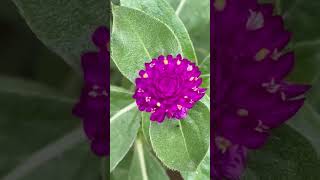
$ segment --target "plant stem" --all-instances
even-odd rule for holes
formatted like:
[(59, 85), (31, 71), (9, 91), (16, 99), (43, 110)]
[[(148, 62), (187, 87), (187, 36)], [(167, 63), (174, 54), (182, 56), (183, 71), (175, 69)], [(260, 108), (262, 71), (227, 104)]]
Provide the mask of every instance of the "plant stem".
[(176, 14), (178, 17), (183, 7), (186, 2), (186, 0), (181, 0), (176, 10), (175, 14)]
[(4, 177), (0, 177), (1, 180), (15, 180), (23, 177), (30, 173), (40, 166), (44, 164), (50, 160), (55, 158), (62, 154), (66, 151), (72, 148), (82, 142), (85, 141), (85, 136), (84, 136), (82, 128), (77, 128), (64, 136), (61, 138), (46, 146), (32, 154), (25, 160), (20, 164), (17, 166), (5, 176)]
[(281, 15), (281, 0), (274, 0), (275, 2), (276, 13), (279, 15)]
[(106, 158), (102, 158), (101, 161), (101, 176), (102, 180), (107, 180), (106, 176), (107, 170), (106, 172), (106, 167), (107, 159)]
[(142, 180), (148, 180), (148, 177), (146, 167), (144, 155), (143, 145), (141, 139), (139, 138), (138, 137), (135, 143), (135, 148), (138, 154), (138, 156), (140, 164), (142, 176)]

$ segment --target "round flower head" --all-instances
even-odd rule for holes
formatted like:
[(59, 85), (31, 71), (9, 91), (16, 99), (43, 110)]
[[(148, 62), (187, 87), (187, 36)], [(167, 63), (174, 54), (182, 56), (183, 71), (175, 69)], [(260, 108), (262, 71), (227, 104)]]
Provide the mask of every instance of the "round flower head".
[(108, 125), (110, 100), (109, 97), (109, 78), (108, 74), (109, 66), (109, 53), (107, 49), (109, 41), (109, 32), (106, 27), (99, 27), (93, 34), (92, 39), (95, 44), (99, 50), (98, 52), (87, 52), (83, 54), (81, 58), (84, 78), (84, 86), (81, 95), (80, 100), (75, 106), (73, 110), (73, 114), (83, 119), (84, 130), (88, 138), (91, 142), (91, 147), (94, 153), (100, 156), (105, 156), (109, 154), (109, 138)]
[(136, 103), (140, 111), (150, 112), (151, 114), (150, 120), (159, 122), (160, 123), (164, 121), (165, 117), (172, 119), (182, 119), (186, 117), (189, 109), (204, 96), (206, 89), (199, 87), (202, 83), (202, 79), (199, 77), (201, 73), (198, 67), (193, 63), (187, 59), (183, 59), (180, 54), (175, 57), (169, 55), (166, 57), (160, 56), (156, 59), (152, 59), (150, 63), (145, 63), (145, 69), (140, 71), (139, 72), (139, 76), (136, 80), (136, 89), (133, 98), (136, 99)]
[[(215, 61), (213, 73), (215, 83), (214, 96), (213, 111), (214, 141), (216, 144), (214, 151), (221, 155), (216, 156), (217, 160), (213, 162), (217, 179), (229, 178), (230, 172), (222, 168), (226, 168), (218, 163), (220, 157), (223, 161), (230, 154), (225, 154), (234, 146), (256, 149), (264, 145), (272, 129), (278, 127), (293, 116), (303, 104), (304, 100), (303, 95), (309, 88), (309, 86), (290, 83), (284, 79), (289, 74), (293, 67), (294, 61), (294, 56), (292, 52), (284, 52), (284, 48), (290, 40), (291, 34), (285, 30), (281, 16), (275, 16), (273, 13), (273, 7), (269, 4), (258, 4), (256, 0), (214, 0), (214, 18), (213, 22), (214, 32), (214, 49)], [(241, 175), (241, 165), (240, 168), (235, 168), (232, 177)]]

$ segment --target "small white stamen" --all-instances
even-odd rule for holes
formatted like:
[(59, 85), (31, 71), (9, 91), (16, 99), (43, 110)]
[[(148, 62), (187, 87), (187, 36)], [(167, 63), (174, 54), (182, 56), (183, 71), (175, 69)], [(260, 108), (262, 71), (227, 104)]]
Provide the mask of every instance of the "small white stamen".
[(188, 71), (192, 71), (193, 69), (192, 65), (188, 65), (187, 70)]
[(106, 90), (103, 90), (102, 93), (103, 96), (108, 96), (108, 94)]
[(249, 10), (250, 12), (250, 16), (247, 21), (246, 25), (246, 29), (249, 30), (257, 30), (263, 27), (264, 25), (264, 18), (262, 13), (260, 12), (255, 12), (251, 10)]
[(91, 88), (94, 90), (98, 90), (99, 88), (99, 86), (97, 85), (95, 85)]
[(198, 88), (197, 93), (200, 94), (204, 94), (206, 92), (202, 91), (202, 93)]
[(255, 130), (261, 133), (265, 132), (270, 129), (269, 128), (269, 127), (263, 124), (264, 123), (260, 120), (257, 122), (259, 123), (257, 127), (256, 126)]
[(88, 94), (89, 96), (94, 98), (98, 96), (98, 93), (95, 91), (90, 91)]
[(194, 91), (198, 91), (198, 88), (197, 87), (193, 87), (192, 90)]
[(152, 101), (151, 100), (151, 97), (145, 97), (145, 101), (148, 102)]
[(232, 144), (231, 143), (229, 140), (223, 137), (219, 136), (218, 135), (215, 139), (215, 143), (218, 148), (219, 149), (220, 149), (222, 153), (225, 153)]
[(284, 101), (286, 101), (286, 96), (284, 92), (281, 92), (280, 95), (281, 95), (281, 99)]
[(281, 57), (282, 53), (280, 51), (279, 53), (277, 49), (275, 49), (272, 54), (271, 57), (271, 59), (275, 60), (275, 61), (279, 59)]
[(144, 73), (143, 76), (143, 78), (148, 78), (148, 74), (146, 73)]
[(237, 115), (241, 117), (245, 117), (248, 116), (248, 110), (246, 109), (241, 109), (243, 108), (237, 110)]
[(267, 57), (267, 56), (270, 52), (268, 49), (264, 48), (263, 48), (259, 50), (255, 56), (255, 60), (257, 61), (261, 61)]
[(275, 93), (279, 90), (280, 86), (279, 84), (276, 84), (274, 78), (273, 79), (272, 77), (271, 82), (267, 83), (262, 83), (262, 87), (266, 88), (266, 90), (270, 93)]

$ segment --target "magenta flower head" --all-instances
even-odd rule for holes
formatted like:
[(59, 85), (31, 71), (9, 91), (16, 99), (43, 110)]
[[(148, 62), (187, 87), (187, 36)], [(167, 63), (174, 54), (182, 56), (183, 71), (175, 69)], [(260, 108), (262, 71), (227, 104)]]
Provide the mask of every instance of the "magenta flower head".
[(215, 84), (213, 110), (214, 130), (214, 150), (216, 155), (213, 163), (215, 168), (214, 172), (218, 179), (237, 179), (241, 174), (246, 162), (242, 161), (233, 170), (223, 165), (229, 163), (220, 163), (228, 159), (231, 161), (234, 154), (238, 151), (233, 151), (233, 147), (241, 147), (251, 149), (257, 149), (263, 146), (269, 136), (272, 129), (278, 127), (291, 118), (300, 108), (304, 102), (304, 94), (310, 87), (307, 85), (303, 85), (287, 82), (285, 79), (293, 68), (294, 62), (294, 56), (293, 52), (284, 51), (284, 48), (290, 40), (291, 34), (284, 29), (282, 17), (274, 15), (272, 5), (268, 4), (258, 4), (256, 0), (215, 0), (213, 12), (214, 14), (213, 26), (214, 34), (214, 52), (215, 60), (213, 74)]
[(206, 89), (199, 87), (202, 83), (202, 79), (199, 77), (201, 73), (198, 67), (193, 63), (187, 59), (183, 59), (180, 54), (175, 57), (169, 55), (167, 56), (160, 56), (156, 59), (152, 59), (150, 63), (145, 63), (145, 69), (139, 71), (139, 77), (135, 80), (136, 88), (133, 98), (136, 99), (136, 103), (140, 111), (150, 112), (151, 114), (150, 120), (152, 121), (163, 122), (166, 117), (170, 119), (182, 119), (186, 117), (189, 109), (191, 109), (197, 101), (198, 101), (204, 96)]
[(80, 100), (75, 106), (72, 113), (78, 117), (82, 118), (83, 122), (84, 130), (87, 136), (91, 143), (92, 150), (96, 155), (101, 156), (107, 156), (109, 153), (109, 130), (108, 132), (109, 124), (109, 108), (110, 104), (109, 93), (109, 85), (110, 81), (108, 72), (109, 68), (109, 53), (108, 49), (109, 37), (109, 30), (105, 27), (98, 27), (92, 36), (92, 40), (97, 47), (99, 52), (87, 52), (83, 54), (81, 58), (82, 62), (83, 73), (84, 79), (84, 84), (81, 95)]

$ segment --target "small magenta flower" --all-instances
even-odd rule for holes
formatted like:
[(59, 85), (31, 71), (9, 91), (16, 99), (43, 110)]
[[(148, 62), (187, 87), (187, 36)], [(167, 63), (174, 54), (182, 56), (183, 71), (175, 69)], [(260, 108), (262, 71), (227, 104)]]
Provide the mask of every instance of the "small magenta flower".
[(105, 27), (98, 27), (92, 36), (92, 40), (98, 48), (98, 52), (89, 52), (83, 53), (81, 57), (82, 63), (83, 72), (84, 80), (84, 84), (81, 95), (80, 100), (75, 106), (73, 110), (73, 114), (81, 118), (83, 122), (84, 130), (88, 138), (91, 142), (91, 146), (92, 150), (96, 155), (101, 156), (107, 156), (109, 153), (109, 134), (108, 130), (109, 126), (109, 109), (110, 105), (109, 92), (109, 83), (110, 83), (108, 71), (109, 69), (109, 53), (108, 49), (109, 37), (109, 30)]
[[(282, 17), (273, 14), (273, 6), (270, 4), (259, 5), (256, 0), (214, 0), (214, 7), (213, 33), (214, 41), (214, 60), (213, 78), (215, 83), (213, 107), (214, 145), (214, 152), (215, 156), (213, 164), (215, 179), (239, 179), (244, 169), (246, 156), (237, 154), (237, 157), (242, 157), (241, 163), (233, 163), (234, 153), (239, 151), (233, 151), (233, 147), (240, 147), (246, 149), (257, 149), (262, 147), (270, 136), (271, 130), (280, 126), (289, 119), (300, 109), (304, 102), (304, 93), (311, 87), (307, 85), (296, 84), (288, 82), (285, 78), (293, 68), (294, 64), (294, 53), (283, 50), (290, 40), (291, 34), (285, 30)], [(227, 167), (226, 164), (233, 164), (233, 168)]]
[(206, 89), (200, 87), (202, 80), (200, 77), (201, 73), (198, 67), (193, 63), (187, 59), (183, 59), (180, 54), (175, 57), (169, 55), (166, 57), (160, 56), (156, 59), (152, 59), (150, 63), (145, 63), (145, 70), (139, 70), (139, 77), (135, 80), (136, 88), (133, 98), (136, 99), (136, 103), (140, 111), (151, 112), (150, 120), (159, 122), (160, 123), (164, 121), (165, 117), (172, 119), (182, 119), (186, 117), (189, 109), (193, 107), (195, 103), (201, 99), (205, 94)]

